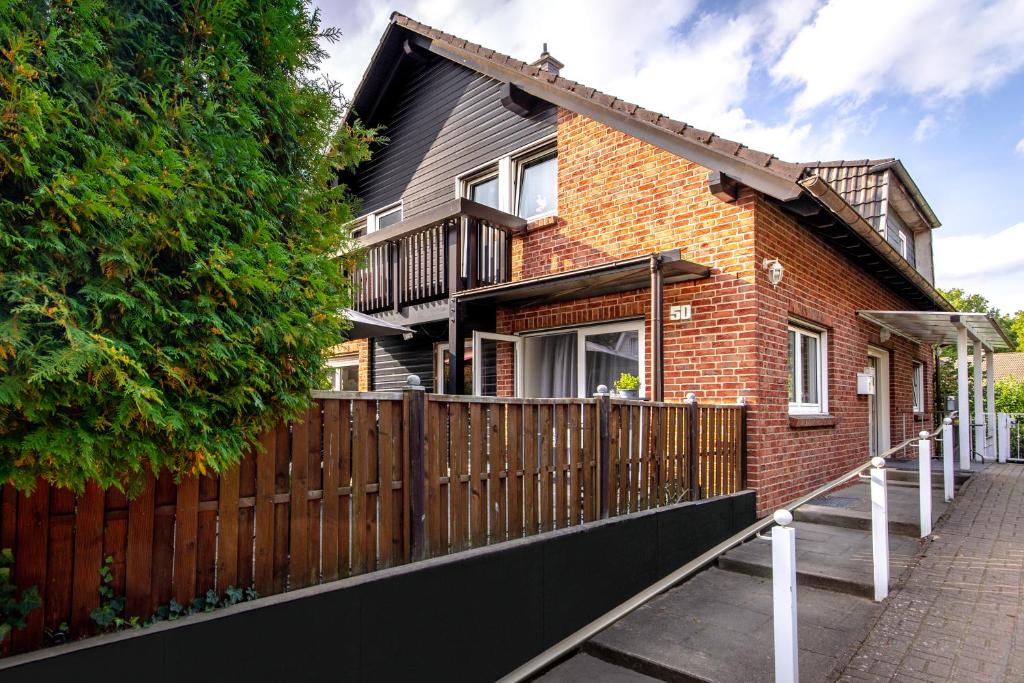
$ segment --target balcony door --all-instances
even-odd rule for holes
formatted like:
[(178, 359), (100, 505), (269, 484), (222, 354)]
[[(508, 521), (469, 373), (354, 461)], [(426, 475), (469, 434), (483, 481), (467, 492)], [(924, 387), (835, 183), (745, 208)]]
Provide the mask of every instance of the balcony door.
[(474, 361), (472, 368), (472, 394), (482, 396), (521, 397), (523, 393), (523, 339), (518, 336), (474, 331), (472, 341), (472, 354)]

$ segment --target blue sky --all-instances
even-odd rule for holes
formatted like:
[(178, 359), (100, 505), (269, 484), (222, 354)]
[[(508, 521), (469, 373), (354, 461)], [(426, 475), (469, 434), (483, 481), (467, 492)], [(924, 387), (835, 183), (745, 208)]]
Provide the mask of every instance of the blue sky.
[(1006, 312), (1024, 309), (1024, 0), (779, 0), (771, 2), (702, 2), (698, 0), (391, 0), (317, 0), (325, 24), (339, 27), (345, 35), (321, 69), (351, 95), (394, 9), (441, 29), (531, 62), (543, 44), (566, 65), (562, 75), (791, 161), (895, 156), (902, 159), (944, 225), (935, 232), (936, 284), (981, 293)]

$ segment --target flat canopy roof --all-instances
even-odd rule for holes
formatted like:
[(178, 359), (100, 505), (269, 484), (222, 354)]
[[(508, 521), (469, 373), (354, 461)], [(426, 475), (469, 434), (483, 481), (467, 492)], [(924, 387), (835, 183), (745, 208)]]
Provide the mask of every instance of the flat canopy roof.
[(706, 278), (710, 275), (710, 268), (681, 259), (679, 249), (653, 254), (511, 282), (460, 291), (452, 296), (460, 301), (527, 306), (599, 296), (614, 293), (648, 288), (650, 284), (650, 263), (652, 257), (660, 256), (663, 283), (668, 284)]
[(988, 314), (977, 313), (927, 311), (879, 311), (865, 310), (857, 313), (860, 318), (898, 334), (921, 342), (934, 344), (953, 345), (957, 343), (958, 330), (962, 327), (966, 328), (970, 339), (979, 341), (983, 345), (994, 350), (1006, 349), (1010, 347), (1009, 341), (996, 320)]

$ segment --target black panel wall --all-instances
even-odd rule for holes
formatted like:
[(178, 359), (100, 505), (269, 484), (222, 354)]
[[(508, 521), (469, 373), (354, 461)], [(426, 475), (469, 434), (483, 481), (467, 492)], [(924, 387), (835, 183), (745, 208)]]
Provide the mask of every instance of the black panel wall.
[(65, 680), (106, 682), (118, 676), (156, 682), (207, 681), (492, 681), (755, 520), (754, 493), (748, 491), (732, 496), (664, 508), (576, 527), (284, 594), (142, 630), (110, 635), (0, 660), (0, 679), (6, 683)]
[(378, 391), (399, 389), (406, 385), (407, 377), (411, 374), (419, 375), (422, 386), (433, 392), (434, 370), (434, 342), (447, 340), (447, 328), (442, 325), (416, 327), (417, 333), (409, 340), (404, 340), (402, 336), (381, 337), (373, 341), (373, 352), (371, 382), (371, 389)]
[(555, 107), (548, 105), (526, 119), (503, 107), (500, 102), (500, 83), (446, 59), (435, 58), (425, 63), (403, 66), (404, 76), (395, 80), (373, 123), (382, 126), (388, 142), (378, 149), (372, 159), (360, 166), (353, 188), (362, 201), (364, 211), (371, 212), (400, 200), (404, 201), (404, 217), (409, 217), (435, 207), (456, 196), (455, 179), (460, 175), (553, 133), (555, 129)]

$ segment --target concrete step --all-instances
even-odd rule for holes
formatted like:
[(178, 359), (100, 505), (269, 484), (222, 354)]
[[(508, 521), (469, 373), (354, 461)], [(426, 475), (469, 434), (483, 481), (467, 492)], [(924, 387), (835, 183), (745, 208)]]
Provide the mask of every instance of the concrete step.
[[(889, 482), (894, 484), (908, 482), (916, 486), (918, 481), (919, 476), (916, 463), (912, 467), (908, 467), (901, 464), (900, 466), (889, 466), (887, 469), (887, 478)], [(944, 477), (942, 471), (937, 469), (933, 462), (932, 481), (933, 487), (942, 488), (944, 484)], [(960, 487), (970, 478), (970, 472), (954, 470), (954, 483), (955, 487)]]
[[(841, 527), (851, 529), (870, 530), (871, 518), (870, 485), (862, 481), (818, 498), (812, 503), (799, 507), (793, 516), (799, 521)], [(920, 525), (918, 491), (915, 487), (888, 486), (889, 526), (890, 534), (918, 537)], [(932, 489), (932, 520), (934, 524), (947, 507), (941, 490)]]
[(604, 661), (584, 652), (580, 652), (536, 679), (536, 681), (546, 683), (593, 683), (597, 681), (612, 683), (650, 683), (659, 680), (617, 665)]
[[(860, 530), (805, 522), (796, 522), (797, 576), (798, 584), (869, 598), (874, 597), (872, 547), (870, 534)], [(755, 539), (730, 551), (718, 560), (718, 566), (722, 569), (771, 579), (771, 542)], [(919, 551), (919, 541), (906, 536), (890, 535), (890, 587), (893, 587)]]
[[(584, 646), (585, 653), (611, 664), (664, 681), (752, 682), (773, 680), (772, 581), (713, 567), (641, 607), (596, 636)], [(832, 680), (838, 668), (844, 664), (881, 608), (871, 601), (856, 596), (799, 585), (797, 590), (801, 679), (811, 681)]]

